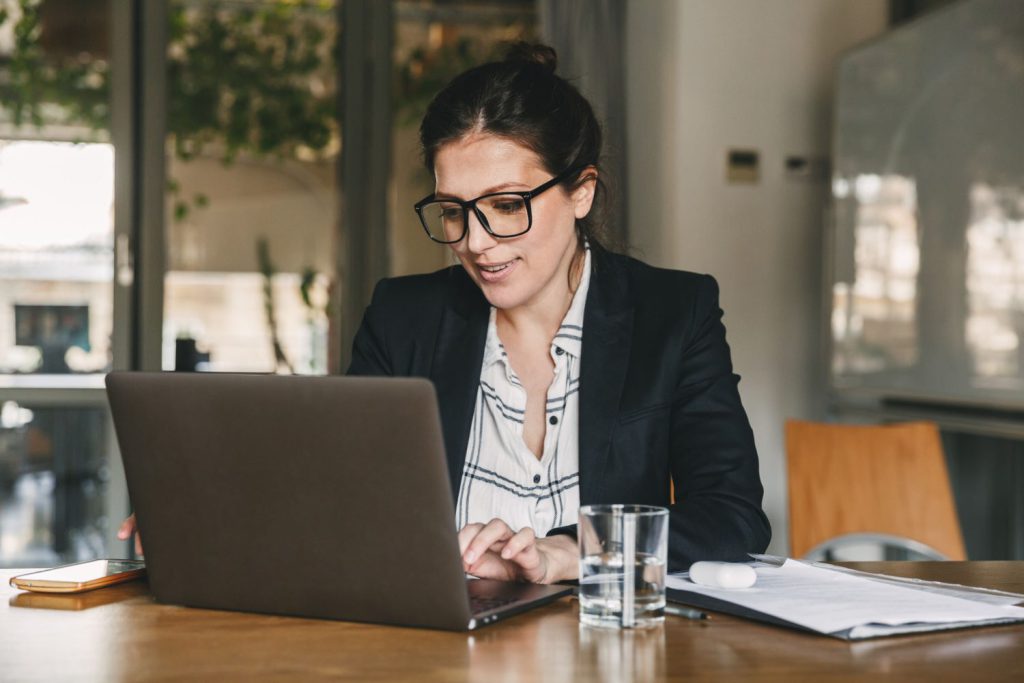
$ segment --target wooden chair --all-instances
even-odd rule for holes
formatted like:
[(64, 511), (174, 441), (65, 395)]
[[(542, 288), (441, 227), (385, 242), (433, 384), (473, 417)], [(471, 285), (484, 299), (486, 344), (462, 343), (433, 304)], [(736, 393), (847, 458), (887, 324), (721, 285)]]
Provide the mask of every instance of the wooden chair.
[(928, 421), (884, 426), (837, 425), (792, 420), (786, 422), (786, 435), (791, 553), (795, 557), (818, 557), (829, 547), (864, 540), (896, 546), (936, 559), (966, 560), (965, 548), (951, 490), (938, 428)]

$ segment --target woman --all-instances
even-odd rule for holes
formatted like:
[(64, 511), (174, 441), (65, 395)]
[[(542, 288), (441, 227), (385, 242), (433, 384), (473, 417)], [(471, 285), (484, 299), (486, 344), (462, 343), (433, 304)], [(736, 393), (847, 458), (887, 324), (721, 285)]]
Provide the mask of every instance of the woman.
[(480, 576), (547, 582), (577, 578), (576, 518), (579, 504), (625, 502), (669, 505), (672, 480), (678, 502), (671, 506), (670, 565), (678, 569), (697, 559), (746, 559), (746, 553), (764, 551), (771, 531), (761, 508), (762, 492), (752, 434), (739, 399), (717, 303), (717, 287), (711, 277), (656, 269), (604, 250), (593, 232), (592, 210), (600, 193), (601, 132), (588, 102), (555, 72), (555, 54), (551, 48), (519, 45), (504, 62), (482, 65), (455, 78), (432, 102), (420, 128), (424, 159), (436, 182), (434, 194), (416, 205), (430, 237), (450, 245), (462, 264), (436, 273), (381, 282), (355, 339), (351, 374), (425, 375), (437, 386), (466, 571)]
[[(555, 75), (555, 52), (548, 47), (519, 44), (501, 61), (474, 68), (455, 78), (432, 102), (420, 127), (424, 159), (435, 180), (435, 192), (414, 207), (430, 239), (450, 246), (462, 265), (425, 275), (388, 279), (378, 284), (355, 339), (349, 374), (423, 376), (433, 380), (438, 394), (464, 567), (476, 576), (547, 583), (578, 578), (575, 529), (580, 504), (639, 503), (670, 506), (669, 569), (681, 569), (697, 559), (743, 560), (767, 546), (771, 529), (761, 509), (762, 491), (752, 433), (740, 401), (718, 305), (717, 285), (710, 276), (658, 269), (604, 250), (595, 232), (595, 207), (602, 200), (600, 128), (589, 104), (567, 81)], [(129, 518), (119, 534), (126, 539), (135, 526)]]

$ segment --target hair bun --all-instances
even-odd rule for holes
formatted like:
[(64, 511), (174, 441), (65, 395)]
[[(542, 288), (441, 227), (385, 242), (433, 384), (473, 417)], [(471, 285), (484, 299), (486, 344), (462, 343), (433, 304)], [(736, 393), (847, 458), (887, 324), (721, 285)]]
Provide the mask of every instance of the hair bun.
[(557, 66), (557, 53), (552, 47), (541, 44), (533, 44), (525, 42), (517, 42), (510, 45), (505, 57), (505, 62), (516, 63), (527, 63), (539, 65), (550, 73), (554, 73)]

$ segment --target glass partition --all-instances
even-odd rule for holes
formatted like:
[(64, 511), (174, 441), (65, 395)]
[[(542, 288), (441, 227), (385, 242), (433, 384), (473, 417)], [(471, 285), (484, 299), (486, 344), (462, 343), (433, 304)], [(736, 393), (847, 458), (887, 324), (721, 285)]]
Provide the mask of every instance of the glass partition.
[(472, 66), (502, 57), (507, 43), (523, 40), (537, 41), (539, 32), (536, 4), (531, 0), (471, 2), (444, 2), (436, 0), (401, 0), (396, 3), (393, 55), (394, 90), (392, 123), (389, 245), (391, 274), (400, 275), (433, 271), (455, 262), (449, 248), (430, 242), (412, 209), (413, 204), (433, 190), (433, 181), (420, 160), (418, 136), (419, 123), (431, 99), (451, 78)]
[(341, 146), (336, 87), (337, 76), (338, 6), (333, 0), (222, 0), (205, 2), (169, 1), (166, 212), (167, 262), (164, 284), (163, 369), (252, 372), (327, 373), (327, 298), (335, 282), (335, 229), (337, 222), (337, 158)]
[(19, 2), (0, 0), (0, 566), (38, 566), (89, 559), (109, 554), (116, 544), (108, 533), (111, 518), (124, 514), (124, 484), (113, 440), (101, 379), (113, 367), (116, 310), (115, 303), (114, 149), (110, 128), (112, 5), (109, 0)]
[[(102, 382), (111, 368), (150, 367), (157, 348), (164, 370), (324, 373), (340, 368), (342, 324), (339, 287), (342, 124), (339, 119), (342, 0), (162, 0), (150, 3), (103, 0), (0, 0), (0, 565), (42, 565), (131, 552), (112, 535), (129, 506)], [(448, 250), (427, 241), (410, 207), (433, 186), (417, 155), (417, 127), (427, 102), (447, 80), (467, 67), (501, 55), (503, 42), (537, 38), (534, 0), (483, 1), (401, 0), (391, 2), (390, 23), (369, 24), (366, 46), (390, 44), (390, 101), (355, 123), (351, 134), (367, 153), (368, 132), (384, 114), (391, 137), (387, 216), (376, 225), (345, 226), (348, 231), (387, 234), (388, 273), (429, 271), (449, 263)], [(149, 198), (157, 177), (153, 167), (166, 169), (162, 226)], [(163, 150), (147, 144), (165, 126)], [(151, 77), (166, 72), (167, 92)]]

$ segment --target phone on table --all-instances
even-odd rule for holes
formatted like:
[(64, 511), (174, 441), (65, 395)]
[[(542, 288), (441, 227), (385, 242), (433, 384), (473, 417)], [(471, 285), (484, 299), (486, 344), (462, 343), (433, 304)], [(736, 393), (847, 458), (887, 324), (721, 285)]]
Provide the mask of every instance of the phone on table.
[(72, 593), (86, 591), (142, 577), (146, 572), (144, 561), (126, 560), (94, 560), (24, 574), (10, 578), (10, 585), (21, 590), (55, 593)]

